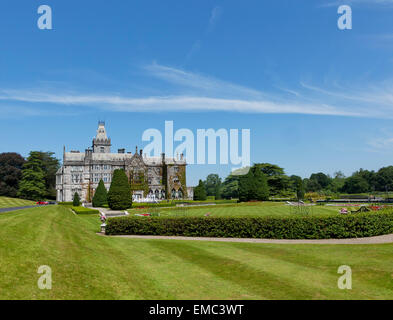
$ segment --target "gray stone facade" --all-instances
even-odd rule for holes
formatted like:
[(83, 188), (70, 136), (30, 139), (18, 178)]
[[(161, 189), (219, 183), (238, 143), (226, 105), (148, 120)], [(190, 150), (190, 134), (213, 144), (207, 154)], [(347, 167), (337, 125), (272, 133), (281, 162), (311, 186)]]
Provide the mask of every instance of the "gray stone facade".
[(143, 151), (136, 148), (136, 153), (125, 152), (125, 149), (119, 149), (117, 153), (111, 153), (111, 140), (107, 136), (104, 122), (99, 122), (97, 134), (92, 143), (92, 148), (85, 149), (85, 152), (74, 151), (66, 152), (64, 147), (63, 164), (56, 174), (57, 201), (62, 202), (68, 202), (73, 200), (73, 197), (76, 191), (83, 202), (90, 202), (101, 179), (102, 179), (108, 191), (111, 183), (114, 169), (123, 169), (127, 174), (134, 196), (143, 198), (154, 195), (156, 199), (192, 199), (193, 195), (193, 188), (187, 188), (186, 183), (186, 162), (182, 155), (177, 158), (167, 158), (164, 153), (160, 158), (149, 157), (143, 156)]

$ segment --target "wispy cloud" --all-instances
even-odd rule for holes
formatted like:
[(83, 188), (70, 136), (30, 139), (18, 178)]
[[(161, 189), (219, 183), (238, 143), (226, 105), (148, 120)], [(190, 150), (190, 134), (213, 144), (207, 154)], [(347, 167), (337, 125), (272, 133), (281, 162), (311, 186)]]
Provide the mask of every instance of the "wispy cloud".
[(219, 95), (225, 97), (232, 96), (253, 98), (265, 96), (260, 91), (234, 84), (196, 73), (190, 72), (180, 69), (154, 63), (143, 68), (152, 76), (179, 86), (192, 88), (198, 90), (198, 94), (204, 94), (208, 95), (212, 94), (215, 96)]
[(366, 142), (369, 148), (368, 149), (369, 152), (382, 153), (392, 153), (393, 151), (393, 131), (389, 128), (380, 128), (379, 131), (378, 136), (374, 135), (374, 137), (368, 139)]
[(321, 6), (323, 7), (327, 7), (343, 5), (353, 5), (360, 4), (379, 5), (393, 5), (393, 0), (335, 0), (337, 1), (332, 1), (323, 3)]
[(222, 8), (219, 6), (217, 6), (212, 9), (209, 21), (208, 28), (208, 32), (212, 31), (216, 24), (220, 18), (222, 14)]
[[(211, 11), (210, 16), (205, 32), (205, 36), (213, 31), (220, 18), (222, 14), (222, 7), (218, 6), (215, 6)], [(201, 49), (202, 45), (202, 41), (201, 39), (197, 39), (192, 45), (190, 49), (187, 53), (185, 59), (186, 63), (190, 61), (197, 52)]]
[(164, 81), (170, 86), (165, 88), (166, 95), (144, 96), (132, 96), (122, 93), (113, 93), (99, 94), (77, 91), (67, 91), (60, 89), (31, 89), (27, 90), (0, 89), (0, 112), (3, 108), (2, 104), (16, 103), (38, 108), (53, 106), (62, 106), (77, 107), (81, 107), (118, 112), (155, 112), (164, 111), (189, 112), (222, 111), (220, 112), (295, 114), (326, 115), (382, 118), (393, 118), (393, 85), (373, 86), (349, 90), (343, 87), (332, 89), (327, 89), (301, 82), (299, 89), (285, 88), (285, 94), (267, 93), (251, 88), (224, 81), (208, 76), (154, 63), (143, 68), (148, 75)]
[(0, 119), (20, 118), (22, 117), (35, 117), (40, 116), (38, 117), (53, 116), (64, 116), (75, 115), (75, 113), (69, 113), (59, 110), (44, 110), (35, 106), (26, 106), (12, 105), (6, 104), (8, 105), (0, 105)]
[(120, 112), (133, 112), (174, 111), (178, 112), (197, 111), (220, 111), (250, 113), (284, 113), (324, 115), (357, 116), (362, 116), (356, 113), (343, 111), (331, 106), (325, 105), (284, 104), (261, 100), (242, 100), (214, 98), (190, 96), (171, 96), (161, 97), (131, 98), (118, 96), (82, 95), (68, 95), (23, 91), (14, 92), (4, 91), (0, 99), (1, 100), (36, 103), (47, 103), (74, 106), (72, 105), (97, 107), (104, 110)]

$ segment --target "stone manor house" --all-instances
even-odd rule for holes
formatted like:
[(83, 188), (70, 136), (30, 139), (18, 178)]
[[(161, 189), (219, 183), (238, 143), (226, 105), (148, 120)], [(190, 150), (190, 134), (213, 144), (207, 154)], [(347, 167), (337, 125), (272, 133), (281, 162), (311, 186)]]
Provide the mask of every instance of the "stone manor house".
[(116, 169), (124, 169), (129, 180), (133, 194), (134, 200), (140, 200), (145, 198), (161, 200), (166, 199), (192, 199), (193, 195), (193, 189), (186, 186), (186, 161), (182, 155), (172, 158), (167, 158), (164, 153), (159, 157), (148, 157), (143, 154), (143, 150), (138, 151), (136, 146), (136, 153), (127, 152), (123, 149), (119, 149), (117, 153), (111, 153), (111, 139), (107, 135), (104, 122), (99, 122), (96, 136), (92, 142), (92, 148), (85, 149), (85, 152), (74, 151), (66, 152), (64, 146), (63, 164), (56, 174), (56, 179), (57, 201), (62, 202), (68, 202), (73, 200), (73, 197), (76, 191), (83, 202), (91, 202), (92, 198), (100, 180), (102, 179), (108, 191), (112, 178), (113, 171)]

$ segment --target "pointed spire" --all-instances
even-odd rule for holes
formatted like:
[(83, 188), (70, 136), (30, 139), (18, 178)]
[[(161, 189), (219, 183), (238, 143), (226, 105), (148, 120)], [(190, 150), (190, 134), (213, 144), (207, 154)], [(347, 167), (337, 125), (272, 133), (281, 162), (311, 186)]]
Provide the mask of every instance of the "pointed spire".
[(98, 126), (96, 138), (96, 140), (105, 140), (109, 139), (107, 137), (105, 126), (105, 122), (101, 121), (99, 121)]
[(99, 121), (98, 123), (98, 127), (96, 136), (93, 140), (93, 152), (96, 153), (110, 153), (111, 141), (111, 139), (107, 137), (105, 126), (105, 122), (103, 121)]

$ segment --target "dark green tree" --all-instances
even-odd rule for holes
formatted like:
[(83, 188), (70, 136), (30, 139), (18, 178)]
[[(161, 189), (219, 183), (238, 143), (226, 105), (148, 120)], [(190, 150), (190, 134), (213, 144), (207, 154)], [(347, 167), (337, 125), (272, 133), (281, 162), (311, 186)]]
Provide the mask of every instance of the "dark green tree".
[(289, 177), (285, 174), (284, 169), (276, 165), (268, 163), (261, 163), (259, 164), (255, 164), (256, 168), (257, 166), (267, 178), (269, 189), (270, 195), (278, 195), (281, 193), (286, 191), (290, 186), (290, 181)]
[(199, 180), (199, 184), (194, 189), (194, 200), (201, 201), (203, 201), (207, 199), (207, 195), (206, 193), (205, 186), (202, 180)]
[(334, 173), (334, 177), (331, 182), (329, 186), (329, 190), (336, 194), (342, 191), (344, 184), (346, 179), (344, 174), (340, 171)]
[(20, 154), (16, 153), (0, 153), (0, 196), (16, 197), (18, 190), (20, 181), (22, 177), (22, 168), (25, 160)]
[(307, 191), (312, 192), (316, 192), (324, 190), (328, 188), (332, 180), (333, 179), (329, 176), (321, 172), (317, 173), (312, 174), (307, 182)]
[(253, 200), (264, 201), (269, 200), (269, 188), (267, 180), (267, 178), (258, 167), (254, 167), (249, 171), (252, 171), (253, 177), (252, 189), (253, 188), (254, 188), (251, 193), (251, 199), (249, 200)]
[(393, 166), (387, 166), (389, 167), (384, 167), (379, 170), (376, 174), (375, 181), (376, 179), (376, 189), (380, 191), (393, 190)]
[(73, 198), (73, 206), (76, 207), (80, 206), (80, 198), (78, 193), (76, 191)]
[(207, 177), (205, 183), (204, 181), (207, 196), (215, 196), (217, 200), (218, 198), (219, 200), (221, 193), (221, 187), (222, 183), (221, 179), (218, 174), (209, 174)]
[(255, 165), (249, 169), (248, 173), (239, 177), (239, 200), (243, 202), (255, 200), (264, 201), (269, 199), (269, 188), (266, 175), (261, 171), (259, 165)]
[(253, 182), (253, 176), (251, 168), (250, 168), (247, 174), (245, 174), (239, 177), (239, 201), (244, 202), (250, 201), (250, 197), (253, 187), (254, 180)]
[(290, 178), (291, 182), (291, 187), (292, 191), (296, 193), (296, 196), (298, 200), (303, 200), (304, 198), (305, 193), (303, 180), (301, 177), (294, 175), (293, 174)]
[(238, 193), (239, 187), (239, 176), (237, 175), (229, 175), (224, 181), (222, 185), (222, 192), (221, 194), (222, 198), (228, 199), (237, 198), (239, 197), (239, 191)]
[(19, 184), (19, 189), (17, 195), (22, 198), (36, 201), (41, 200), (45, 197), (46, 193), (45, 182), (45, 175), (42, 169), (43, 164), (39, 153), (32, 151), (27, 159), (26, 163), (23, 165), (22, 174), (22, 178)]
[(352, 176), (346, 179), (346, 180), (343, 187), (343, 191), (348, 193), (350, 194), (363, 193), (368, 192), (368, 191), (370, 187), (366, 179), (365, 179), (361, 176), (356, 174)]
[(107, 196), (108, 202), (109, 207), (113, 210), (124, 210), (132, 207), (132, 197), (131, 188), (128, 181), (127, 175), (123, 169), (118, 169), (114, 171), (111, 185)]
[(56, 174), (58, 170), (60, 167), (60, 163), (58, 159), (54, 157), (54, 153), (52, 152), (45, 152), (39, 151), (41, 152), (37, 152), (41, 159), (42, 163), (42, 169), (44, 173), (45, 186), (46, 192), (46, 197), (52, 199), (56, 199)]
[(106, 188), (102, 179), (101, 179), (93, 197), (92, 202), (93, 207), (102, 207), (108, 203), (107, 196), (107, 192)]

